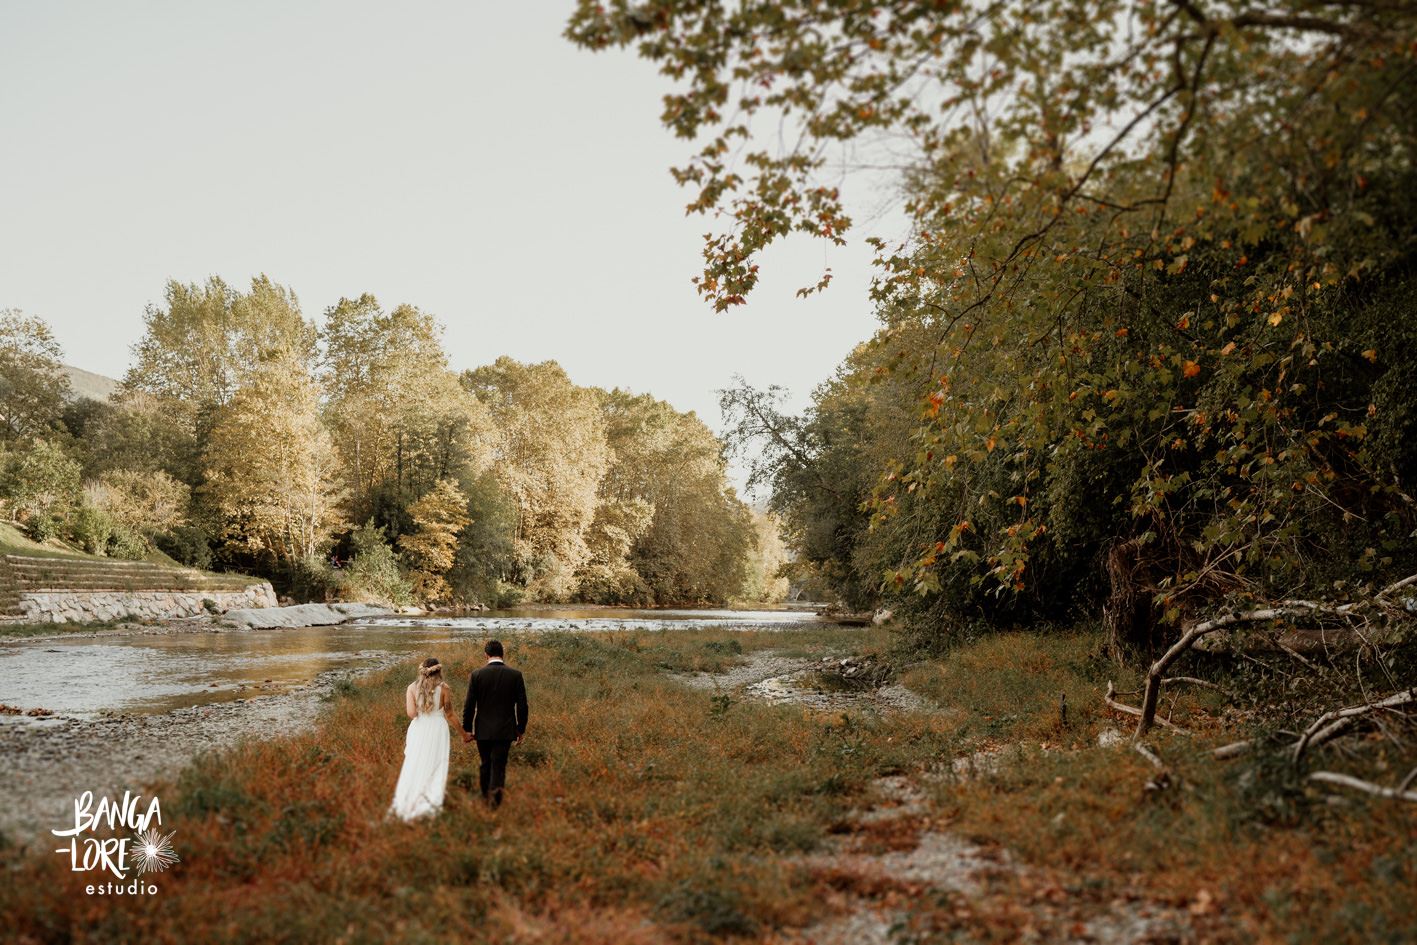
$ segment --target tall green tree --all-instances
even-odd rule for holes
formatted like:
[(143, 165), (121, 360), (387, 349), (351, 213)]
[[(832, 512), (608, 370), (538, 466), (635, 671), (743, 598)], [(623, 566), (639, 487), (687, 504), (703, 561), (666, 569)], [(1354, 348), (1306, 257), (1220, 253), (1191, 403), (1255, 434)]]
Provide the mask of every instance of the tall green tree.
[(460, 534), (455, 567), (448, 577), (454, 596), (463, 600), (496, 603), (505, 595), (520, 593), (514, 584), (520, 574), (515, 542), (517, 511), (494, 471), (488, 468), (475, 475), (463, 476), (459, 489), (467, 498), (467, 511), (471, 520)]
[(327, 396), (332, 428), (351, 490), (352, 516), (361, 521), (373, 516), (397, 535), (406, 524), (406, 509), (442, 481), (475, 474), (486, 466), (493, 435), (485, 407), (459, 385), (456, 375), (448, 370), (441, 325), (431, 316), (405, 304), (385, 313), (373, 296), (365, 294), (356, 300), (343, 299), (327, 311), (322, 334), (324, 349), (320, 374)]
[(217, 415), (205, 452), (207, 485), (222, 516), (226, 541), (235, 547), (285, 566), (321, 553), (345, 523), (339, 508), (346, 494), (334, 445), (322, 422), (318, 386), (306, 371), (301, 352), (286, 352), (262, 363)]
[[(878, 242), (880, 273), (872, 295), (883, 324), (861, 379), (894, 384), (893, 412), (910, 421), (908, 440), (869, 457), (880, 472), (868, 509), (884, 589), (939, 598), (955, 588), (960, 607), (988, 607), (1008, 599), (1017, 617), (1048, 612), (1058, 576), (1108, 573), (1105, 612), (1119, 644), (1152, 649), (1202, 608), (1278, 599), (1298, 586), (1344, 595), (1411, 568), (1412, 416), (1403, 366), (1417, 351), (1415, 334), (1392, 315), (1411, 302), (1413, 151), (1417, 140), (1417, 8), (1375, 0), (1336, 4), (1289, 0), (1259, 8), (1242, 0), (859, 4), (845, 2), (581, 3), (570, 24), (571, 38), (591, 48), (630, 44), (684, 84), (668, 98), (663, 120), (681, 135), (706, 139), (678, 178), (697, 193), (689, 207), (727, 222), (709, 241), (701, 289), (718, 309), (743, 302), (757, 281), (757, 252), (794, 230), (839, 242), (849, 224), (835, 180), (847, 151), (889, 141), (900, 156), (913, 237), (901, 247)], [(756, 143), (754, 123), (793, 127), (783, 148)], [(1314, 534), (1338, 535), (1340, 554), (1324, 553)]]
[(591, 555), (586, 536), (596, 513), (598, 488), (611, 459), (598, 398), (593, 391), (575, 386), (556, 362), (526, 365), (504, 356), (493, 364), (463, 373), (460, 383), (488, 408), (498, 433), (493, 449), (494, 469), (516, 513), (513, 539), (517, 556), (548, 595), (561, 598), (574, 592), (575, 574)]
[(162, 472), (174, 479), (194, 486), (202, 481), (201, 442), (189, 422), (190, 413), (185, 406), (144, 391), (123, 391), (105, 404), (84, 400), (78, 405), (83, 411), (82, 421), (70, 428), (83, 454), (85, 478), (95, 478), (111, 472), (124, 471), (139, 473)]
[(70, 386), (62, 364), (62, 350), (45, 321), (13, 309), (0, 310), (0, 439), (7, 442), (45, 435), (54, 429), (60, 418)]
[(263, 275), (252, 278), (250, 292), (243, 293), (214, 275), (203, 284), (183, 284), (171, 279), (166, 285), (164, 306), (150, 305), (145, 314), (145, 332), (133, 351), (134, 363), (123, 379), (126, 389), (144, 391), (183, 405), (197, 417), (207, 417), (230, 402), (272, 356), (290, 357), (305, 365), (311, 364), (316, 353), (316, 331), (312, 322), (302, 317), (296, 295)]

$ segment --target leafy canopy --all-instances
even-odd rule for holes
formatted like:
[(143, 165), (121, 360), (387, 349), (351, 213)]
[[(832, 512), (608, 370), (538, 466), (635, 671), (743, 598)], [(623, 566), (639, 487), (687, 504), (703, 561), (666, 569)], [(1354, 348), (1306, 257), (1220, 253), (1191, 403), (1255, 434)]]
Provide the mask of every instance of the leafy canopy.
[[(894, 378), (894, 409), (913, 420), (906, 444), (888, 436), (858, 466), (885, 471), (867, 497), (888, 588), (936, 593), (962, 574), (977, 587), (1031, 595), (1041, 573), (1084, 574), (1077, 548), (1094, 562), (1111, 554), (1114, 593), (1127, 584), (1174, 621), (1195, 603), (1228, 595), (1275, 597), (1309, 581), (1361, 579), (1362, 568), (1397, 568), (1411, 520), (1411, 413), (1397, 393), (1417, 339), (1380, 315), (1410, 306), (1417, 9), (1384, 1), (1251, 3), (1238, 0), (1079, 0), (883, 4), (841, 1), (583, 3), (567, 32), (584, 47), (632, 46), (682, 84), (666, 101), (664, 124), (703, 146), (675, 176), (696, 193), (688, 209), (715, 216), (699, 289), (718, 310), (742, 303), (757, 281), (756, 254), (774, 240), (798, 231), (839, 242), (850, 223), (837, 185), (853, 164), (886, 157), (898, 168), (915, 231), (907, 244), (879, 248), (874, 300), (883, 324), (870, 353), (844, 368), (857, 383)], [(1348, 566), (1333, 574), (1333, 535)], [(812, 452), (797, 462), (808, 473), (824, 459)], [(786, 439), (821, 435), (806, 426)]]

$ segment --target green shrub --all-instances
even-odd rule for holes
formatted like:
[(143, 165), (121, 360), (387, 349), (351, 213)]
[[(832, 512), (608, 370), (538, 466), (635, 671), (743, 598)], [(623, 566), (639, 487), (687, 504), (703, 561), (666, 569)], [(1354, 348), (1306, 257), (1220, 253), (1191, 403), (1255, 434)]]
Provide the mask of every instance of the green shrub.
[(125, 527), (115, 526), (109, 540), (108, 549), (109, 556), (121, 560), (137, 561), (142, 559), (149, 553), (150, 549), (146, 541), (139, 535)]
[(213, 563), (209, 537), (201, 527), (189, 525), (178, 525), (154, 536), (154, 542), (159, 550), (180, 564), (201, 570), (209, 570)]
[(79, 506), (68, 522), (68, 532), (71, 540), (89, 554), (102, 555), (106, 553), (113, 530), (112, 518), (103, 510), (86, 503)]
[(610, 569), (603, 567), (595, 567), (581, 573), (577, 589), (577, 597), (585, 602), (606, 605), (634, 605), (643, 606), (653, 603), (653, 592), (637, 572), (629, 568)]
[(372, 518), (365, 526), (354, 530), (349, 538), (354, 553), (345, 566), (330, 577), (346, 598), (383, 600), (395, 606), (411, 604), (413, 600), (413, 587), (403, 574), (400, 557), (385, 540), (383, 527), (374, 527)]
[(59, 528), (59, 522), (52, 516), (48, 514), (35, 514), (30, 517), (25, 524), (27, 534), (33, 541), (42, 543), (57, 536)]
[(43, 440), (37, 440), (26, 449), (6, 456), (3, 472), (0, 476), (0, 495), (9, 500), (15, 509), (34, 518), (63, 516), (80, 502), (80, 465), (66, 454), (62, 448)]
[(489, 605), (497, 609), (508, 609), (515, 608), (523, 602), (526, 596), (525, 589), (509, 583), (499, 581), (496, 586)]

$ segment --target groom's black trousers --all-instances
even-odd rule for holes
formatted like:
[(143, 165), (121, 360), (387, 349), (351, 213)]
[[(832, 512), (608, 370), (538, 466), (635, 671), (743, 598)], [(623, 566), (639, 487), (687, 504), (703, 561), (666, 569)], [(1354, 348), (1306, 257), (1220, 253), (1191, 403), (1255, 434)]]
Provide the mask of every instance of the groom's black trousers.
[(504, 787), (506, 768), (511, 744), (511, 740), (476, 740), (480, 760), (480, 786), (482, 796), (494, 807), (500, 804)]

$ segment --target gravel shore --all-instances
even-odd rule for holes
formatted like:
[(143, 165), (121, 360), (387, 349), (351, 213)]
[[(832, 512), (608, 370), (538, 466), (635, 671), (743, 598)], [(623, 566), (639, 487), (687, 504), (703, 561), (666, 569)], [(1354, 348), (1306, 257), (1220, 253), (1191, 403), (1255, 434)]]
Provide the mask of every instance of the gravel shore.
[[(92, 719), (59, 716), (36, 720), (19, 718), (0, 720), (0, 835), (11, 844), (44, 852), (52, 840), (48, 830), (72, 825), (74, 800), (88, 790), (96, 797), (122, 797), (125, 791), (141, 792), (175, 778), (191, 758), (202, 751), (230, 745), (244, 736), (275, 737), (296, 733), (312, 725), (319, 713), (322, 699), (339, 679), (376, 670), (404, 658), (390, 653), (370, 660), (358, 669), (324, 672), (307, 684), (265, 693), (254, 687), (248, 699), (185, 708), (158, 715), (128, 714)], [(210, 619), (197, 618), (154, 625), (75, 631), (22, 639), (24, 645), (50, 640), (142, 633), (247, 632), (215, 625)], [(22, 641), (0, 639), (0, 645)]]
[(825, 712), (870, 710), (877, 712), (940, 710), (901, 685), (824, 687), (823, 672), (830, 673), (839, 663), (833, 656), (826, 659), (782, 656), (770, 650), (749, 654), (741, 664), (719, 674), (701, 673), (675, 676), (681, 681), (695, 688), (737, 693), (749, 698), (773, 704), (787, 703)]

